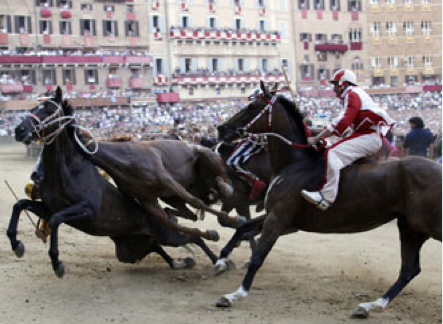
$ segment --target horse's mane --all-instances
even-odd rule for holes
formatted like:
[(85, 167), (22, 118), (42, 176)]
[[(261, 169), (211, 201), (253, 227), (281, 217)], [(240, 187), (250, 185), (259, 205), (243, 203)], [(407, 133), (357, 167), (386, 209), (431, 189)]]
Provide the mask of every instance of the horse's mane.
[(67, 99), (64, 99), (61, 104), (63, 111), (64, 115), (67, 116), (72, 116), (74, 113), (74, 109)]
[(293, 119), (296, 124), (298, 129), (299, 129), (302, 136), (302, 140), (303, 144), (307, 143), (307, 137), (305, 129), (305, 126), (303, 122), (304, 117), (298, 108), (295, 104), (295, 103), (289, 100), (285, 97), (283, 96), (279, 96), (279, 99), (282, 105), (285, 109), (288, 115)]

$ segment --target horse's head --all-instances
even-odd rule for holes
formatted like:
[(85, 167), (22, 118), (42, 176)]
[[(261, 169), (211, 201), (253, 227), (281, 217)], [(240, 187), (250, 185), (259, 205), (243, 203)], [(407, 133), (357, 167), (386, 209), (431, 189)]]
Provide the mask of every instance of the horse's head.
[(62, 128), (72, 121), (72, 108), (65, 102), (63, 102), (62, 91), (58, 86), (53, 96), (39, 99), (40, 104), (32, 109), (31, 110), (29, 115), (25, 117), (23, 121), (15, 128), (15, 136), (16, 140), (25, 144), (29, 144), (33, 141), (40, 140), (46, 140), (52, 138), (59, 133)]
[(272, 116), (271, 109), (272, 111), (272, 100), (275, 100), (276, 84), (272, 90), (268, 90), (262, 80), (260, 83), (261, 93), (255, 96), (249, 104), (224, 123), (218, 127), (219, 139), (226, 142), (230, 142), (238, 138), (243, 136), (246, 131), (250, 133), (259, 133), (268, 131), (270, 126), (271, 121), (270, 116)]

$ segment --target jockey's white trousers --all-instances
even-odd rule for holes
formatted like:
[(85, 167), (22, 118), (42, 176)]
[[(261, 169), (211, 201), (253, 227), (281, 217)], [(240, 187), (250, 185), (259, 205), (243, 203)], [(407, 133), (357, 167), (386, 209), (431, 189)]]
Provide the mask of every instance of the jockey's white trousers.
[(326, 164), (325, 181), (320, 191), (320, 192), (326, 200), (332, 203), (334, 202), (337, 196), (340, 176), (340, 170), (361, 158), (369, 156), (378, 152), (382, 145), (381, 135), (377, 132), (367, 134), (354, 134), (336, 143), (327, 149), (326, 158)]

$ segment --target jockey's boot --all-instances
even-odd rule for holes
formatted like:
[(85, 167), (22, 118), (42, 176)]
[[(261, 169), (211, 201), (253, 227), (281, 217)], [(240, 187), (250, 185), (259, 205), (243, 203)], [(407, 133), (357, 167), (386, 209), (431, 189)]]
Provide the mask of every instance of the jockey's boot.
[(323, 211), (326, 211), (332, 204), (324, 198), (322, 194), (321, 193), (317, 191), (313, 192), (310, 192), (306, 190), (302, 190), (301, 193), (302, 197), (312, 204), (316, 205), (317, 208)]
[(252, 200), (258, 196), (266, 186), (266, 184), (264, 181), (260, 180), (254, 180), (252, 183), (252, 188), (251, 192), (249, 196), (249, 200)]

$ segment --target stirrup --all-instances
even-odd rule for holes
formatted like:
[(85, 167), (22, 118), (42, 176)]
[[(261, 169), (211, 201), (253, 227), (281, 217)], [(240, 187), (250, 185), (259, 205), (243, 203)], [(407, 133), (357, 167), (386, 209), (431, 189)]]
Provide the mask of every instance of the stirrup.
[(331, 207), (332, 204), (323, 197), (323, 195), (321, 195), (321, 192), (320, 194), (322, 198), (316, 205), (317, 208), (323, 211), (325, 211), (330, 207)]

